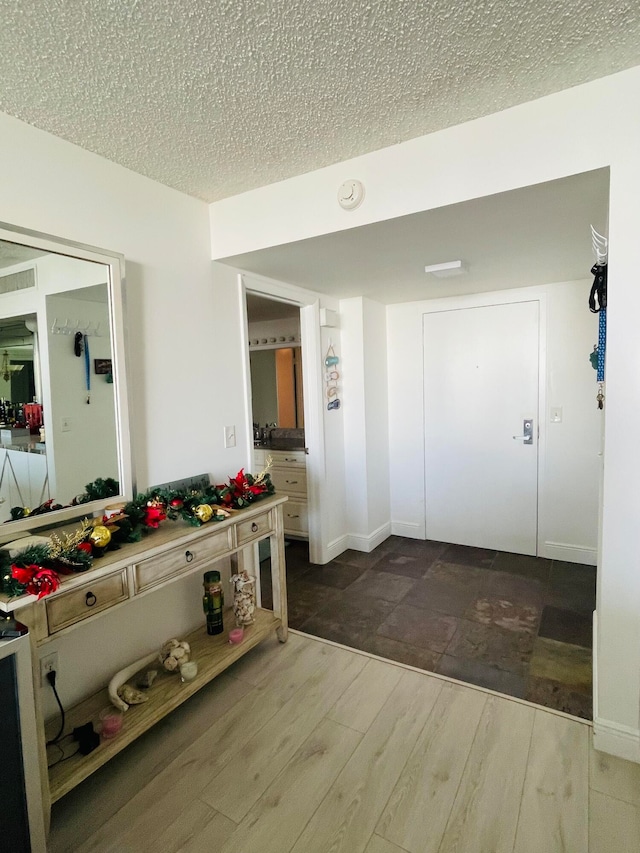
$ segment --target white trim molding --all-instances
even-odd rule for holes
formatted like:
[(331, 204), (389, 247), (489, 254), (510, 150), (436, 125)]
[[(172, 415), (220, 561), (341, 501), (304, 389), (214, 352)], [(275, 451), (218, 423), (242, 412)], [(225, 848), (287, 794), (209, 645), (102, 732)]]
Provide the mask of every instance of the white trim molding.
[(544, 558), (588, 565), (593, 566), (597, 566), (597, 548), (593, 547), (587, 547), (564, 543), (549, 541), (544, 541), (540, 550), (539, 556)]
[(636, 763), (640, 763), (640, 729), (624, 726), (609, 720), (596, 717), (593, 723), (593, 749)]
[(387, 522), (368, 535), (349, 534), (345, 537), (347, 541), (347, 547), (361, 552), (370, 553), (391, 535), (391, 523)]
[[(349, 536), (345, 534), (327, 544), (326, 548), (322, 548), (320, 564), (325, 564), (336, 558), (342, 553), (349, 548)], [(313, 562), (318, 562), (317, 560)]]
[(425, 525), (416, 522), (392, 521), (391, 524), (391, 534), (394, 535), (414, 539), (425, 540), (426, 536)]

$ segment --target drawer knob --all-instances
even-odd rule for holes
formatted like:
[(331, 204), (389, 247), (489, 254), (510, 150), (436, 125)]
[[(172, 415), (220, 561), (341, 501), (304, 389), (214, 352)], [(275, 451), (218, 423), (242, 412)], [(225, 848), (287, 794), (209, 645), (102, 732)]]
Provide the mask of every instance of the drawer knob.
[(257, 532), (259, 528), (257, 523), (255, 522), (253, 522), (251, 526), (252, 533), (253, 532)]
[(194, 558), (194, 554), (190, 551), (188, 549), (185, 553), (185, 558), (187, 563), (188, 563), (192, 562)]
[(287, 484), (296, 484), (299, 482), (296, 480), (286, 480)]
[(297, 514), (288, 514), (288, 518), (295, 519), (301, 517)]
[(90, 591), (86, 593), (85, 602), (88, 607), (91, 607), (95, 605), (97, 601), (95, 594)]

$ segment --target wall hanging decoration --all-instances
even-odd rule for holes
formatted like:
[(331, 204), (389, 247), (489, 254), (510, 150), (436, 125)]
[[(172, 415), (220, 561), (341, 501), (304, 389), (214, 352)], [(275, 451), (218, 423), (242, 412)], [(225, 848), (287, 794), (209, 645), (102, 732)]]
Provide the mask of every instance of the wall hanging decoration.
[(599, 328), (598, 343), (589, 357), (597, 372), (598, 391), (596, 397), (598, 409), (603, 409), (605, 397), (604, 393), (605, 371), (606, 339), (607, 276), (608, 265), (608, 239), (599, 234), (591, 225), (592, 246), (595, 257), (595, 262), (591, 269), (594, 278), (589, 297), (589, 308), (592, 313), (599, 313)]
[(339, 409), (341, 404), (338, 395), (338, 383), (340, 376), (337, 367), (339, 363), (339, 359), (336, 354), (330, 339), (327, 352), (324, 360), (325, 374), (325, 392), (327, 400), (327, 410), (331, 411)]

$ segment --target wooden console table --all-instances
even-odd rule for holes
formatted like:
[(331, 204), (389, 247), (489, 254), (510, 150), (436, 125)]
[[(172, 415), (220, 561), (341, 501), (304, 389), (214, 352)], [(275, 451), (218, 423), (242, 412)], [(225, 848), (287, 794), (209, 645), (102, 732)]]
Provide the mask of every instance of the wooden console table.
[[(50, 805), (69, 791), (274, 631), (282, 643), (287, 640), (287, 606), (283, 522), (283, 505), (288, 499), (276, 496), (257, 501), (252, 507), (236, 512), (228, 519), (194, 528), (183, 522), (168, 522), (138, 543), (127, 544), (97, 560), (89, 571), (64, 577), (58, 590), (38, 602), (34, 596), (23, 596), (13, 599), (0, 595), (0, 611), (11, 612), (30, 629), (37, 716), (39, 720), (40, 750), (46, 823), (48, 827)], [(250, 564), (255, 542), (270, 539), (273, 601), (273, 611), (256, 608), (256, 623), (246, 629), (243, 641), (237, 645), (229, 645), (226, 632), (212, 637), (207, 635), (203, 616), (202, 626), (186, 637), (192, 648), (192, 658), (198, 662), (198, 674), (192, 682), (182, 683), (176, 674), (160, 672), (146, 703), (130, 707), (124, 716), (123, 728), (115, 738), (103, 741), (87, 756), (75, 755), (47, 771), (46, 738), (56, 733), (58, 724), (55, 719), (45, 730), (40, 701), (39, 666), (40, 650), (50, 641), (99, 615), (153, 592), (192, 573), (205, 571), (214, 561), (230, 556), (239, 569)], [(76, 726), (92, 721), (96, 725), (100, 710), (110, 704), (106, 688), (66, 711), (65, 735)]]

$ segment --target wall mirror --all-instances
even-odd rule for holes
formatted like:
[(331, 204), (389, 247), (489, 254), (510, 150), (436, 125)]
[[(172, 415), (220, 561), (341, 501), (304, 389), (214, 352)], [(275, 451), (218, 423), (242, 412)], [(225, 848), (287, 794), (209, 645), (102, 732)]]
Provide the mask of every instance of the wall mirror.
[(276, 423), (279, 427), (292, 428), (304, 428), (304, 412), (301, 347), (295, 346), (259, 350), (250, 352), (250, 363), (253, 418), (256, 423), (263, 424)]
[[(103, 508), (107, 503), (130, 499), (133, 493), (126, 382), (122, 280), (124, 268), (122, 256), (23, 230), (0, 223), (0, 542), (68, 520), (83, 517)], [(117, 480), (120, 494), (102, 500), (70, 505), (97, 478)], [(12, 521), (12, 508), (35, 509), (50, 500), (64, 508)]]

